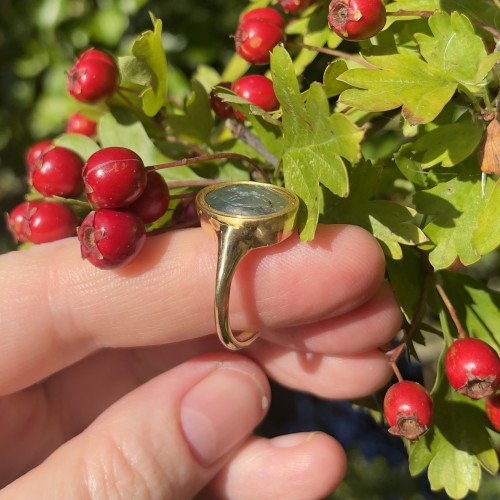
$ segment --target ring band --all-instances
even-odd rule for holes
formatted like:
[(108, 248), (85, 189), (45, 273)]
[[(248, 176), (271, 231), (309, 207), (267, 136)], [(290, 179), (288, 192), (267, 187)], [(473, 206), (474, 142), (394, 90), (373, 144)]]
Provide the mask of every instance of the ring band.
[(290, 236), (294, 230), (299, 203), (297, 196), (287, 189), (274, 185), (248, 181), (243, 182), (222, 182), (208, 186), (200, 191), (196, 198), (196, 207), (202, 226), (216, 236), (218, 243), (218, 262), (216, 276), (214, 310), (217, 333), (224, 346), (231, 350), (238, 350), (251, 344), (258, 337), (258, 332), (241, 332), (234, 334), (230, 328), (228, 316), (230, 291), (232, 279), (238, 263), (250, 251), (257, 248), (277, 244)]

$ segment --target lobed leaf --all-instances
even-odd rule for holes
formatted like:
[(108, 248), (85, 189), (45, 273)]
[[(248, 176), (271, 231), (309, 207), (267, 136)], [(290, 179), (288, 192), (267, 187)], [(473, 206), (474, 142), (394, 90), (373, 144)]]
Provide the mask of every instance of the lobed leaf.
[(414, 196), (414, 202), (419, 212), (429, 215), (430, 222), (423, 228), (426, 234), (436, 247), (429, 254), (430, 261), (435, 269), (443, 269), (449, 267), (458, 256), (463, 265), (469, 265), (478, 261), (480, 256), (472, 244), (472, 236), (478, 224), (479, 214), (484, 210), (486, 203), (482, 196), (479, 175), (466, 173), (456, 177), (447, 182), (442, 182), (430, 189), (418, 192)]
[(500, 212), (500, 180), (497, 180), (493, 189), (487, 199), (483, 208), (479, 214), (478, 218), (477, 225), (472, 235), (471, 243), (476, 252), (480, 255), (485, 255), (497, 249), (500, 245), (500, 225), (498, 219)]
[(412, 54), (393, 54), (389, 55), (373, 55), (365, 58), (369, 63), (375, 65), (377, 69), (358, 68), (349, 70), (340, 75), (338, 79), (356, 88), (347, 89), (340, 94), (340, 101), (345, 104), (362, 110), (378, 112), (391, 110), (402, 106), (402, 113), (405, 119), (411, 124), (421, 124), (431, 122), (440, 112), (453, 95), (457, 87), (457, 83), (451, 77), (441, 70), (428, 64)]
[(167, 66), (165, 54), (163, 49), (161, 37), (162, 27), (162, 21), (153, 17), (154, 30), (145, 31), (136, 38), (132, 46), (131, 50), (133, 57), (121, 58), (120, 63), (121, 72), (125, 80), (144, 87), (141, 93), (142, 106), (144, 113), (148, 116), (154, 116), (164, 106), (167, 92)]
[(467, 86), (472, 86), (481, 82), (485, 78), (484, 70), (479, 71), (480, 62), (487, 54), (483, 40), (475, 32), (472, 23), (466, 16), (455, 11), (450, 14), (439, 10), (429, 20), (429, 26), (432, 32), (432, 36), (421, 33), (414, 34), (419, 44), (422, 55), (429, 64), (442, 70), (457, 81)]
[[(342, 197), (347, 195), (349, 187), (346, 167), (340, 155), (359, 159), (359, 144), (362, 134), (353, 124), (348, 124), (343, 119), (331, 118), (328, 100), (323, 87), (318, 83), (313, 83), (309, 89), (305, 104), (302, 99), (291, 58), (283, 47), (275, 47), (271, 57), (271, 69), (275, 91), (282, 108), (283, 138), (285, 148), (282, 160), (285, 184), (297, 194), (302, 202), (299, 212), (299, 231), (302, 239), (308, 240), (313, 238), (319, 216), (322, 193), (320, 185), (324, 186), (333, 193)], [(342, 135), (351, 140), (342, 141)], [(334, 132), (341, 132), (337, 138)]]
[(483, 128), (481, 124), (470, 120), (457, 123), (444, 124), (424, 134), (412, 143), (404, 144), (400, 150), (403, 154), (417, 164), (417, 169), (426, 169), (438, 165), (445, 167), (451, 167), (460, 163), (470, 156), (476, 149), (480, 143), (483, 135)]

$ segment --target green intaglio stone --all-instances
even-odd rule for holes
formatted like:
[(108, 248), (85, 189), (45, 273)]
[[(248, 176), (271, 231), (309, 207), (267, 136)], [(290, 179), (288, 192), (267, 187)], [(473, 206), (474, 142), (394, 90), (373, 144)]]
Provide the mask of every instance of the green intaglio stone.
[(287, 196), (279, 191), (267, 186), (262, 186), (242, 183), (223, 186), (208, 193), (205, 198), (206, 202), (215, 210), (233, 215), (250, 216), (268, 215), (279, 212), (285, 208), (289, 202)]

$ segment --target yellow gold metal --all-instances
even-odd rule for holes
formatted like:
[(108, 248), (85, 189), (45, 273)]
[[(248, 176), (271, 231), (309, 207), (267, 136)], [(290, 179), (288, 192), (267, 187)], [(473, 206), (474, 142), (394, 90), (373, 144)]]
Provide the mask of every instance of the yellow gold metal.
[(196, 198), (197, 211), (203, 228), (215, 233), (218, 243), (218, 263), (216, 276), (214, 310), (217, 333), (224, 346), (232, 350), (238, 350), (251, 344), (258, 337), (258, 332), (240, 332), (234, 335), (229, 324), (229, 298), (232, 279), (238, 263), (250, 251), (257, 248), (277, 244), (290, 236), (294, 230), (299, 203), (297, 196), (287, 189), (269, 184), (249, 182), (224, 182), (208, 186), (199, 192)]

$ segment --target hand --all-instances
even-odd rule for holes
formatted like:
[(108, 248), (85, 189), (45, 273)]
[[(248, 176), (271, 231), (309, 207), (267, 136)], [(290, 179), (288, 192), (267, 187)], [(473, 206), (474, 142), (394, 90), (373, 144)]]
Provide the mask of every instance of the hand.
[(346, 461), (342, 450), (332, 438), (320, 433), (304, 433), (267, 440), (250, 434), (265, 415), (270, 399), (266, 375), (287, 386), (329, 398), (351, 398), (369, 394), (389, 380), (390, 365), (377, 347), (389, 341), (399, 329), (402, 315), (389, 287), (383, 283), (384, 259), (376, 242), (364, 230), (349, 226), (323, 226), (312, 243), (300, 243), (295, 236), (276, 246), (252, 252), (240, 263), (232, 287), (230, 311), (233, 329), (259, 329), (263, 335), (249, 348), (236, 355), (223, 349), (214, 332), (213, 299), (216, 259), (216, 246), (200, 229), (184, 230), (150, 238), (137, 260), (120, 271), (101, 271), (80, 259), (77, 241), (72, 238), (0, 256), (0, 423), (0, 481), (2, 498), (190, 498), (199, 493), (202, 498), (316, 498), (326, 495), (342, 480)]

